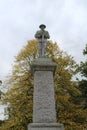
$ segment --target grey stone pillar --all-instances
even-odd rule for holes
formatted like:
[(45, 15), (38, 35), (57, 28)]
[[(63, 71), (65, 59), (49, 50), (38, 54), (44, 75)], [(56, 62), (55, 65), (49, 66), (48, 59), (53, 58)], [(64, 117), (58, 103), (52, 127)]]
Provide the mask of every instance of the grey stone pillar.
[(39, 58), (37, 59), (33, 62), (31, 68), (32, 66), (32, 69), (34, 77), (34, 89), (33, 106), (33, 123), (28, 125), (28, 130), (63, 130), (63, 125), (61, 124), (57, 124), (56, 121), (56, 114), (55, 105), (54, 92), (54, 88), (53, 75), (56, 68), (56, 64), (52, 62), (49, 58)]
[(33, 65), (34, 77), (34, 99), (33, 103), (34, 101), (33, 112), (33, 122), (36, 123), (45, 123), (56, 122), (56, 114), (55, 107), (54, 92), (53, 74), (53, 72), (55, 69), (56, 65), (53, 63), (47, 58), (48, 59), (44, 58), (39, 58), (39, 59), (36, 64), (35, 61)]

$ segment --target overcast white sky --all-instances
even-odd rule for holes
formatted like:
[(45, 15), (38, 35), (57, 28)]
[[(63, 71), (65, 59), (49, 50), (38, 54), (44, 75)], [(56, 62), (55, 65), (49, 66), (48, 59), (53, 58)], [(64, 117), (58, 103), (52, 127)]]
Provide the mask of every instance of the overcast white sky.
[(69, 54), (73, 56), (74, 58), (78, 63), (84, 59), (82, 53), (82, 52), (85, 47), (86, 42), (87, 44), (87, 0), (0, 0), (0, 78), (2, 81), (5, 77), (5, 76), (9, 74), (13, 63), (14, 63), (14, 58), (23, 46), (26, 45), (27, 41), (33, 39), (34, 37), (35, 32), (39, 29), (38, 26), (43, 23), (47, 26), (46, 30), (49, 31), (51, 37), (50, 39), (57, 42), (60, 48), (67, 52)]

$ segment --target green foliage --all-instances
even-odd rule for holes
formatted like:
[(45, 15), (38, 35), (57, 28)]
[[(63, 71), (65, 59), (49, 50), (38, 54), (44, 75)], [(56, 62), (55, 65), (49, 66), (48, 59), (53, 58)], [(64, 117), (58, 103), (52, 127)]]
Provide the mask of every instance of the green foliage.
[(4, 122), (3, 120), (0, 120), (0, 125), (1, 127)]
[(87, 43), (86, 46), (84, 50), (83, 49), (83, 54), (86, 55), (87, 53)]
[[(78, 70), (83, 78), (81, 81), (80, 80), (78, 86), (81, 92), (81, 96), (80, 97), (82, 101), (83, 105), (83, 108), (86, 109), (87, 109), (87, 59), (85, 62), (81, 62), (79, 67)], [(87, 43), (86, 46), (84, 50), (83, 49), (83, 54), (86, 55), (87, 55)]]
[[(37, 48), (37, 44), (35, 40), (31, 40), (33, 41), (28, 41), (28, 44), (20, 51), (15, 60), (15, 62), (13, 68), (12, 75), (8, 80), (6, 83), (6, 86), (8, 86), (8, 90), (6, 93), (3, 98), (3, 103), (6, 104), (7, 104), (6, 114), (7, 114), (9, 118), (8, 119), (2, 126), (0, 130), (27, 130), (27, 125), (32, 122), (32, 117), (33, 111), (32, 113), (33, 103), (33, 78), (31, 74), (31, 63), (34, 59), (38, 57)], [(76, 87), (76, 83), (72, 81), (72, 78), (76, 72), (77, 65), (71, 56), (68, 55), (64, 52), (60, 50), (57, 44), (50, 41), (49, 41), (47, 45), (46, 51), (46, 55), (54, 61), (57, 65), (57, 66), (54, 78), (55, 88), (56, 109), (57, 113), (57, 121), (64, 124), (65, 126), (65, 130), (82, 130), (86, 125), (86, 117), (87, 111), (82, 109), (81, 104), (75, 104), (74, 99), (78, 97), (80, 94), (79, 88), (78, 90)]]

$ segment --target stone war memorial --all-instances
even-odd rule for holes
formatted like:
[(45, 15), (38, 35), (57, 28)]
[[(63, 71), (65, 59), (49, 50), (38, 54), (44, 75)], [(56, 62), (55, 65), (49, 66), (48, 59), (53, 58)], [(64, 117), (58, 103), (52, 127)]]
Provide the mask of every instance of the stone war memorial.
[(28, 130), (64, 130), (64, 128), (63, 124), (60, 124), (56, 122), (56, 112), (55, 105), (54, 92), (54, 88), (53, 75), (55, 71), (56, 67), (56, 64), (50, 59), (45, 55), (46, 45), (47, 45), (47, 41), (50, 37), (49, 32), (45, 30), (46, 26), (43, 24), (42, 24), (39, 26), (40, 30), (36, 32), (35, 37), (37, 39), (38, 45), (38, 50), (39, 58), (33, 60), (31, 67), (33, 73), (34, 79), (34, 86), (33, 103), (33, 123), (29, 124), (28, 126)]

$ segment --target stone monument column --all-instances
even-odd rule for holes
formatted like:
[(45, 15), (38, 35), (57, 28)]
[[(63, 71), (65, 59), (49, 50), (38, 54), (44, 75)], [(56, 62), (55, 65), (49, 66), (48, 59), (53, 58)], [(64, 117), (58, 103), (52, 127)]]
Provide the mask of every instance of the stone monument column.
[(36, 123), (52, 123), (56, 122), (56, 113), (55, 108), (54, 91), (53, 74), (54, 71), (56, 67), (56, 64), (51, 61), (50, 59), (46, 58), (39, 58), (38, 60), (34, 61), (35, 62), (31, 65), (33, 65), (33, 69), (32, 67), (34, 74), (34, 96), (33, 113), (33, 122)]
[[(38, 41), (38, 46), (40, 46), (38, 49), (39, 57), (39, 58), (34, 60), (32, 63), (31, 68), (33, 72), (34, 78), (34, 87), (33, 104), (33, 123), (29, 124), (28, 126), (28, 130), (64, 130), (63, 125), (61, 124), (56, 123), (56, 113), (55, 106), (54, 89), (53, 75), (54, 73), (56, 68), (56, 64), (49, 59), (50, 58), (45, 57), (45, 50), (47, 42), (47, 40), (49, 37), (49, 33), (43, 29), (47, 26), (43, 25), (40, 25), (41, 30), (36, 32), (35, 37), (36, 37)], [(45, 45), (42, 44), (44, 44), (45, 42)], [(41, 43), (40, 45), (39, 44), (40, 43)]]

